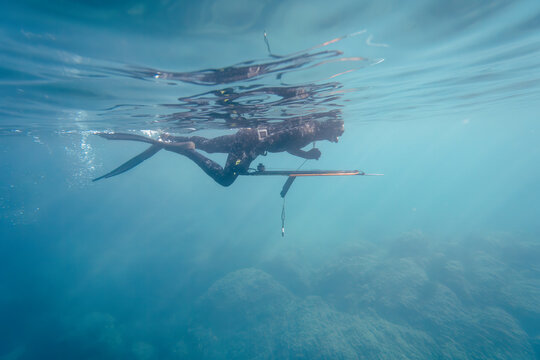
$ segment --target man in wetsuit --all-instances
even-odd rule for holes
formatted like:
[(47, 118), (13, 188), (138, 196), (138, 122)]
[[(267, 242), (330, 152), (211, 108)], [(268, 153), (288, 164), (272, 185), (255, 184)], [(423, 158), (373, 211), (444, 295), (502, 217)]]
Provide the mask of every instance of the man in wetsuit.
[[(272, 124), (255, 128), (241, 128), (235, 135), (226, 135), (208, 139), (200, 136), (181, 137), (164, 134), (157, 140), (133, 134), (115, 133), (98, 133), (98, 135), (110, 140), (129, 140), (145, 142), (152, 144), (150, 148), (130, 160), (111, 172), (93, 180), (94, 181), (118, 175), (136, 166), (162, 149), (174, 152), (185, 156), (192, 160), (207, 174), (222, 186), (230, 186), (239, 175), (247, 173), (251, 164), (259, 155), (263, 155), (269, 152), (276, 153), (285, 151), (293, 155), (306, 159), (318, 159), (322, 153), (315, 147), (307, 151), (301, 149), (312, 142), (326, 140), (336, 143), (344, 131), (343, 121), (331, 119), (322, 122), (314, 120), (295, 121), (290, 123)], [(224, 168), (196, 150), (200, 150), (210, 153), (227, 153), (228, 157)]]

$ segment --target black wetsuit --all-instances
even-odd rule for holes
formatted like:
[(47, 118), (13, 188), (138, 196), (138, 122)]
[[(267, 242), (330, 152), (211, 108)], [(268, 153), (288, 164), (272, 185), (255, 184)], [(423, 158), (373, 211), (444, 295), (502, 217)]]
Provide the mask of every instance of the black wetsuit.
[[(111, 140), (129, 140), (145, 142), (153, 145), (147, 150), (131, 159), (114, 170), (93, 180), (95, 181), (118, 175), (133, 168), (162, 149), (174, 152), (185, 156), (192, 160), (204, 171), (218, 183), (223, 186), (230, 186), (239, 175), (247, 173), (252, 162), (260, 155), (285, 151), (293, 155), (308, 159), (318, 159), (322, 153), (316, 148), (306, 151), (300, 150), (312, 142), (320, 140), (327, 140), (337, 142), (337, 137), (343, 133), (343, 120), (321, 122), (314, 120), (303, 120), (282, 124), (272, 124), (255, 128), (241, 128), (235, 135), (226, 135), (208, 139), (200, 136), (193, 136), (187, 137), (164, 134), (157, 140), (138, 135), (121, 133), (99, 133), (98, 135)], [(203, 155), (198, 150), (204, 151), (208, 153), (227, 153), (228, 157), (224, 167)], [(196, 146), (185, 146), (191, 142)]]
[[(243, 128), (233, 135), (226, 135), (208, 139), (201, 136), (181, 137), (166, 135), (161, 137), (165, 149), (184, 155), (192, 160), (217, 182), (225, 187), (231, 185), (240, 174), (247, 172), (252, 162), (259, 156), (269, 152), (273, 153), (286, 151), (294, 155), (309, 159), (317, 159), (321, 154), (316, 148), (306, 152), (300, 149), (314, 141), (322, 139), (317, 139), (318, 129), (318, 121), (306, 121), (301, 123), (282, 125), (272, 125), (256, 128)], [(202, 150), (208, 153), (229, 153), (225, 166), (223, 167), (201, 154), (197, 150)], [(173, 146), (167, 146), (166, 143), (182, 143), (184, 142), (194, 142), (196, 150), (185, 149)]]

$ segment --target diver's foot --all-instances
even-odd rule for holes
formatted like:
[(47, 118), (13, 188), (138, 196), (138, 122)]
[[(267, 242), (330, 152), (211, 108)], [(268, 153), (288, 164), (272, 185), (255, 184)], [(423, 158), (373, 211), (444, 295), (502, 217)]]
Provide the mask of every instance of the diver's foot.
[(186, 141), (188, 142), (176, 142), (166, 143), (166, 147), (171, 148), (173, 148), (185, 150), (194, 150), (195, 148), (195, 143), (191, 141)]
[(139, 135), (130, 133), (124, 133), (104, 132), (96, 132), (95, 134), (106, 139), (111, 140), (124, 140), (135, 141), (144, 142), (152, 144), (156, 143), (155, 142), (152, 138), (148, 138), (144, 136)]
[(160, 134), (158, 141), (167, 143), (171, 143), (173, 141), (173, 137), (170, 135), (166, 133)]
[(96, 132), (95, 135), (97, 135), (103, 138), (111, 140), (114, 140), (118, 138), (118, 134), (117, 133), (107, 132)]

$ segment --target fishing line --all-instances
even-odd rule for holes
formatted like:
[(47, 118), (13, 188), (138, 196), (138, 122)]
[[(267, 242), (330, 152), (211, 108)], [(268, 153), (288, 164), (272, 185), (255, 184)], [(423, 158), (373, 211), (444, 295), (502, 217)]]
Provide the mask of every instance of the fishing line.
[[(289, 177), (283, 191), (285, 191), (285, 193), (282, 192), (283, 201), (282, 205), (281, 220), (282, 223), (281, 232), (283, 238), (285, 234), (285, 226), (284, 228), (285, 222), (285, 217), (286, 219), (285, 212), (285, 195), (288, 188), (287, 184), (291, 185), (295, 178), (296, 177)], [(309, 159), (305, 159), (302, 163), (296, 170), (298, 171)], [(313, 148), (315, 148), (315, 142), (313, 142)]]
[(283, 202), (281, 216), (281, 221), (282, 223), (281, 232), (283, 238), (285, 234), (285, 227), (284, 229), (285, 219), (285, 197), (283, 197)]

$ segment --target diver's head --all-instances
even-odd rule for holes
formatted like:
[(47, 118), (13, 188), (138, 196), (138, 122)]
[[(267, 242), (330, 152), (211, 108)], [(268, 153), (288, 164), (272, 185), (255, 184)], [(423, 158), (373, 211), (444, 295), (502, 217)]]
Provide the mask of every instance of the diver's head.
[(344, 123), (342, 119), (338, 120), (332, 119), (334, 120), (327, 120), (322, 122), (318, 122), (318, 129), (317, 140), (327, 140), (333, 142), (338, 142), (338, 138), (343, 134), (344, 130)]

